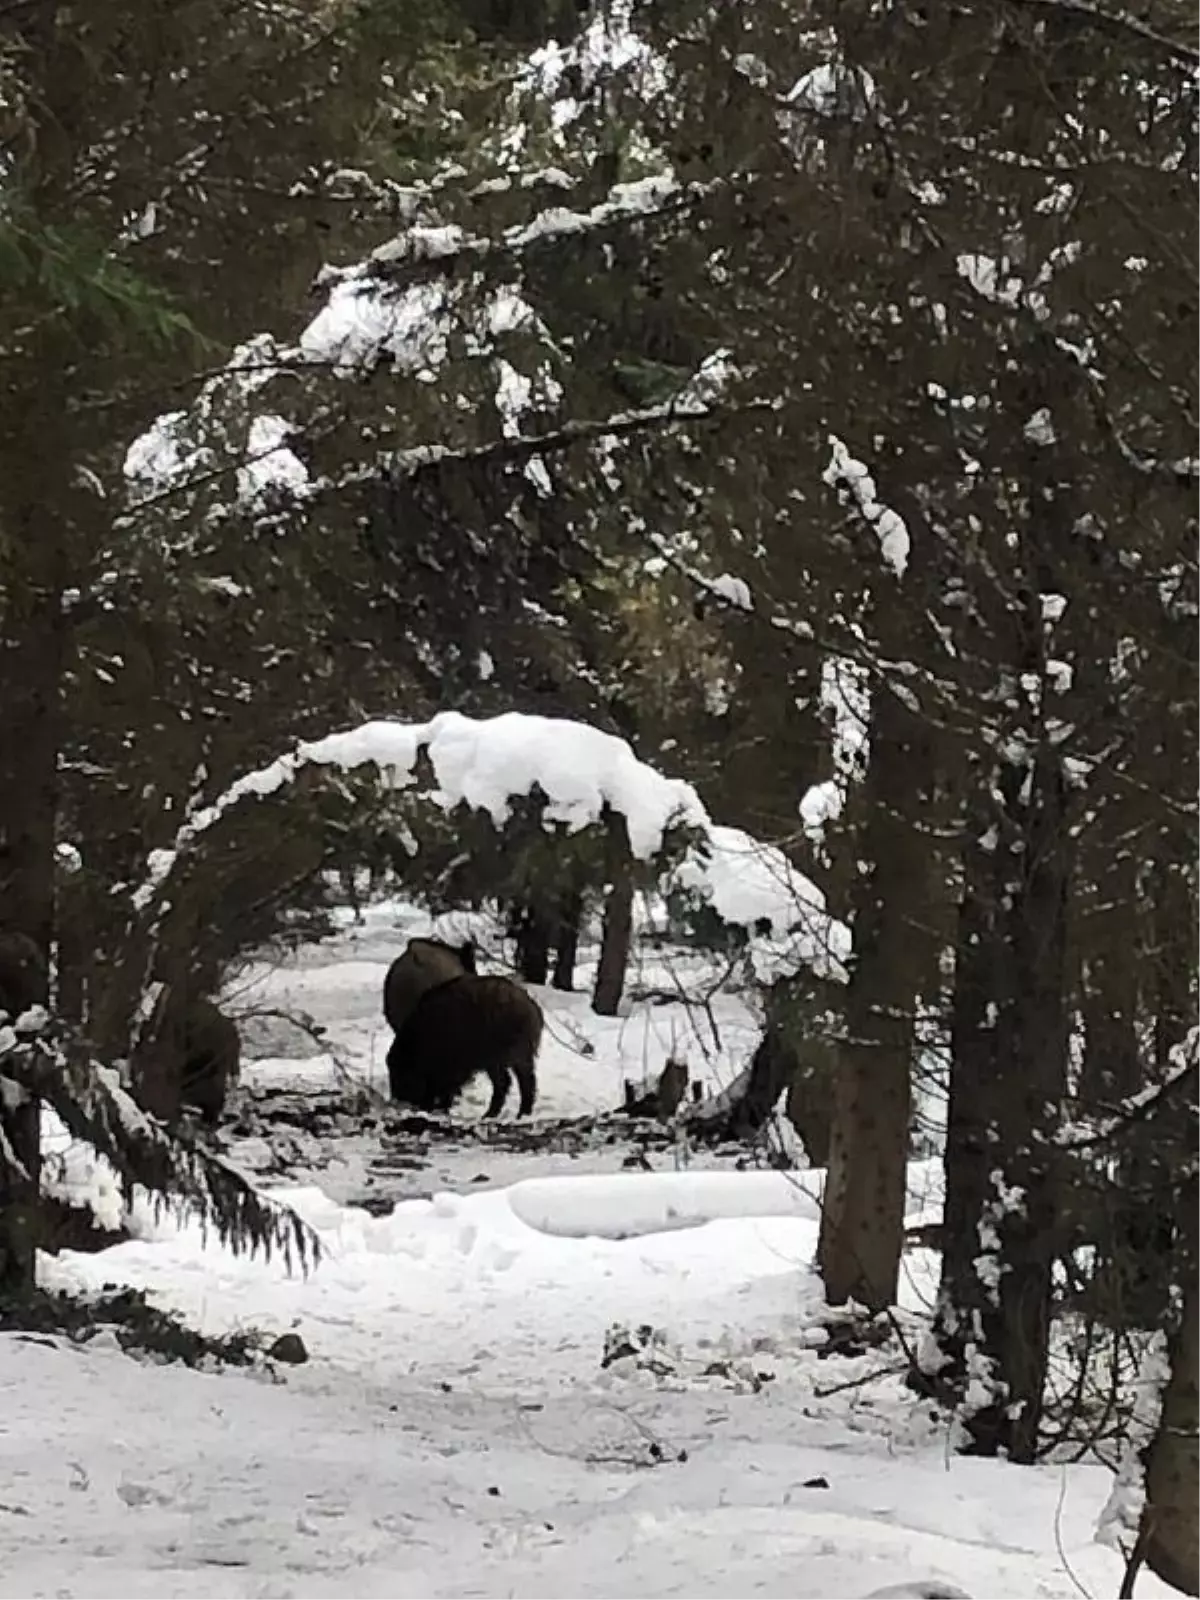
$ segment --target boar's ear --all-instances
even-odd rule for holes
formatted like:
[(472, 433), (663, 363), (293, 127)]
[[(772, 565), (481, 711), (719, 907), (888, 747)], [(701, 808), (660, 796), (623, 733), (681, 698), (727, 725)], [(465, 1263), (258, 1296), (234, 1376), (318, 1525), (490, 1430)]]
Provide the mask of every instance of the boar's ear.
[(476, 947), (473, 940), (466, 940), (460, 948), (459, 955), (464, 969), (471, 974), (476, 973)]

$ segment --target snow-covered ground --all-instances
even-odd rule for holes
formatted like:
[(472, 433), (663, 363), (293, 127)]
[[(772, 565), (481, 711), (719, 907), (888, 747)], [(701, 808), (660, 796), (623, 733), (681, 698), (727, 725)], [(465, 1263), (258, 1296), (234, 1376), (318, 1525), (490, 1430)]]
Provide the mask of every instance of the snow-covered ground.
[[(303, 948), (278, 966), (254, 968), (231, 987), (230, 1006), (244, 1015), (243, 1030), (255, 1058), (245, 1076), (251, 1095), (247, 1117), (234, 1120), (234, 1152), (243, 1166), (267, 1176), (279, 1174), (281, 1145), (288, 1176), (317, 1180), (334, 1199), (352, 1201), (427, 1196), (441, 1188), (458, 1192), (550, 1173), (619, 1170), (631, 1146), (596, 1140), (587, 1149), (550, 1137), (525, 1150), (508, 1122), (492, 1136), (477, 1121), (488, 1100), (486, 1080), (472, 1083), (455, 1114), (470, 1137), (462, 1141), (400, 1142), (371, 1129), (359, 1136), (341, 1120), (328, 1137), (272, 1135), (269, 1145), (259, 1137), (259, 1114), (270, 1117), (272, 1094), (310, 1096), (366, 1087), (386, 1094), (385, 1054), (391, 1036), (380, 1009), (384, 974), (410, 937), (432, 933), (457, 943), (469, 935), (478, 942), (482, 970), (503, 970), (501, 941), (490, 919), (461, 913), (437, 919), (402, 903), (367, 907), (362, 925), (348, 924), (336, 939)], [(687, 1060), (690, 1074), (710, 1095), (729, 1085), (751, 1056), (761, 1028), (753, 1008), (742, 996), (721, 991), (705, 999), (725, 971), (722, 963), (674, 948), (662, 952), (643, 944), (632, 963), (624, 1016), (600, 1018), (589, 1009), (597, 950), (585, 943), (577, 969), (575, 994), (534, 988), (547, 1018), (538, 1067), (539, 1094), (534, 1121), (540, 1125), (615, 1110), (623, 1104), (625, 1079), (651, 1088), (670, 1055)], [(655, 1166), (712, 1165), (721, 1159), (704, 1153), (671, 1152), (650, 1157)], [(324, 1031), (324, 1049), (278, 1014), (304, 1015)]]
[[(135, 1284), (206, 1331), (299, 1332), (311, 1361), (271, 1372), (198, 1372), (131, 1359), (105, 1333), (88, 1342), (0, 1335), (0, 1596), (622, 1596), (1115, 1595), (1121, 1559), (1093, 1539), (1111, 1479), (1097, 1466), (1022, 1468), (954, 1456), (946, 1420), (903, 1388), (895, 1347), (829, 1355), (830, 1325), (813, 1270), (821, 1174), (741, 1171), (660, 1151), (651, 1171), (621, 1171), (629, 1144), (521, 1157), (470, 1140), (396, 1174), (396, 1193), (433, 1191), (375, 1216), (335, 1193), (366, 1182), (377, 1132), (307, 1140), (308, 1167), (278, 1191), (319, 1230), (326, 1254), (311, 1276), (290, 1278), (280, 1263), (233, 1257), (189, 1225), (137, 1215), (135, 1239), (99, 1254), (45, 1258), (42, 1277), (53, 1288)], [(267, 1057), (246, 1067), (247, 1094), (277, 1084), (314, 1092), (354, 1075), (382, 1074), (380, 992), (385, 964), (424, 923), (389, 909), (246, 986), (241, 1003), (302, 1008), (327, 1029), (330, 1052)], [(546, 994), (551, 1032), (540, 1070), (544, 1119), (617, 1106), (624, 1076), (653, 1076), (683, 1039), (683, 1008), (637, 1004), (626, 1019), (592, 1018), (584, 998)], [(741, 1066), (755, 1032), (752, 1013), (734, 996), (714, 1001), (720, 1051), (706, 1019), (687, 1049), (692, 1069), (716, 1086)], [(935, 1257), (910, 1254), (899, 1323), (912, 1337), (935, 1280)], [(930, 1166), (913, 1165), (909, 1206), (922, 1215), (937, 1187)], [(634, 1331), (630, 1352), (604, 1364), (614, 1324)], [(640, 983), (666, 988), (684, 958), (675, 958)], [(234, 1154), (255, 1157), (255, 1140), (233, 1138)], [(1143, 1576), (1138, 1595), (1169, 1592)]]
[[(623, 1078), (654, 1080), (672, 1051), (685, 1054), (693, 1075), (715, 1090), (736, 1075), (755, 1045), (760, 1027), (752, 1010), (739, 996), (722, 992), (713, 996), (709, 1014), (700, 1003), (682, 1004), (682, 996), (700, 998), (721, 973), (721, 965), (674, 948), (659, 954), (643, 948), (631, 968), (629, 991), (654, 991), (659, 998), (652, 1004), (625, 1003), (623, 1017), (601, 1018), (590, 1011), (589, 994), (595, 975), (595, 948), (584, 945), (577, 969), (575, 994), (533, 988), (546, 1013), (547, 1027), (539, 1063), (539, 1116), (579, 1116), (621, 1106)], [(234, 1009), (302, 1012), (328, 1031), (331, 1052), (324, 1061), (305, 1059), (298, 1066), (293, 1054), (304, 1039), (289, 1035), (289, 1057), (255, 1061), (256, 1081), (300, 1082), (306, 1087), (362, 1078), (382, 1093), (386, 1090), (385, 1054), (391, 1036), (382, 1014), (382, 987), (387, 968), (411, 937), (432, 934), (456, 942), (473, 936), (481, 948), (481, 970), (500, 970), (500, 943), (490, 919), (465, 913), (435, 919), (402, 903), (367, 906), (362, 925), (348, 924), (337, 939), (301, 949), (277, 967), (254, 967), (230, 992)], [(476, 1085), (465, 1114), (476, 1117), (487, 1102), (486, 1088)]]

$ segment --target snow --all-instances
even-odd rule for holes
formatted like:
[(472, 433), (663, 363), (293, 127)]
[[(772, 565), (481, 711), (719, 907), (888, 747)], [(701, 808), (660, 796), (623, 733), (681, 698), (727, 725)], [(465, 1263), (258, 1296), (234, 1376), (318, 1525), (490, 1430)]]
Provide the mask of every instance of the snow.
[(693, 788), (679, 780), (667, 779), (637, 760), (627, 742), (582, 723), (507, 713), (486, 722), (447, 712), (430, 723), (429, 756), (448, 805), (463, 801), (488, 813), (499, 828), (509, 818), (511, 800), (536, 784), (548, 796), (547, 821), (562, 822), (573, 832), (598, 820), (605, 804), (626, 817), (632, 853), (645, 860), (661, 849), (665, 831), (673, 820), (703, 824), (703, 811)]
[(739, 370), (732, 360), (732, 352), (726, 348), (720, 348), (703, 359), (696, 371), (679, 392), (676, 402), (691, 407), (713, 405), (727, 393), (730, 383), (739, 377)]
[(807, 965), (820, 975), (844, 981), (851, 942), (848, 928), (827, 914), (824, 894), (778, 850), (763, 844), (737, 828), (709, 825), (707, 858), (694, 850), (672, 876), (671, 881), (706, 898), (724, 922), (751, 929), (765, 923), (768, 933), (751, 946), (755, 974), (764, 984)]
[(850, 785), (863, 777), (869, 758), (870, 697), (867, 670), (851, 658), (832, 656), (823, 661), (819, 702), (832, 724), (831, 751), (833, 776), (810, 787), (802, 796), (798, 809), (808, 837), (819, 847), (825, 846), (825, 827), (843, 814)]
[(43, 1181), (47, 1192), (73, 1206), (89, 1209), (100, 1227), (113, 1231), (120, 1227), (125, 1208), (120, 1182), (112, 1166), (88, 1147), (72, 1140), (55, 1113), (43, 1108)]
[(258, 334), (235, 349), (226, 364), (202, 385), (190, 410), (163, 413), (128, 447), (123, 465), (133, 507), (219, 468), (222, 449), (232, 446), (240, 457), (237, 474), (239, 497), (253, 505), (269, 486), (300, 492), (309, 482), (302, 460), (284, 443), (292, 429), (284, 418), (269, 413), (251, 418), (243, 431), (240, 414), (248, 399), (297, 357), (267, 334)]
[(864, 463), (852, 456), (842, 440), (831, 434), (829, 440), (832, 454), (830, 462), (822, 475), (825, 483), (836, 489), (842, 501), (852, 501), (877, 535), (882, 561), (900, 578), (906, 570), (910, 552), (910, 539), (907, 526), (899, 514), (884, 505), (878, 498), (874, 479)]
[(708, 581), (707, 586), (711, 592), (723, 599), (734, 608), (749, 611), (753, 610), (753, 600), (749, 586), (744, 580), (728, 573), (723, 573)]
[(671, 1172), (624, 1176), (616, 1190), (609, 1175), (524, 1180), (507, 1191), (515, 1216), (537, 1231), (563, 1237), (623, 1239), (688, 1228), (736, 1217), (800, 1216), (814, 1222), (820, 1219), (818, 1199), (811, 1173), (761, 1172)]
[(877, 90), (873, 77), (863, 69), (830, 62), (807, 71), (793, 86), (786, 97), (787, 103), (795, 108), (829, 118), (847, 118), (857, 121), (865, 117), (877, 100)]
[[(664, 92), (668, 77), (663, 61), (632, 28), (632, 0), (613, 0), (589, 19), (567, 45), (553, 41), (533, 52), (518, 77), (514, 102), (532, 91), (538, 101), (549, 101), (552, 126), (559, 143), (566, 149), (570, 136), (568, 131), (583, 113), (584, 107), (574, 93), (562, 92), (569, 77), (585, 98), (603, 79), (615, 74), (626, 76), (636, 74), (644, 93)], [(519, 147), (526, 135), (523, 127), (509, 141), (510, 147)]]
[(957, 270), (976, 292), (985, 298), (1010, 307), (1018, 305), (1024, 288), (1023, 278), (1011, 271), (1011, 263), (1005, 258), (997, 259), (989, 255), (977, 253), (962, 253), (956, 259)]
[(1024, 426), (1023, 435), (1028, 442), (1040, 447), (1048, 447), (1057, 443), (1057, 435), (1053, 423), (1052, 414), (1048, 407), (1043, 407), (1031, 415)]
[(237, 474), (239, 498), (252, 503), (260, 500), (273, 489), (303, 490), (308, 481), (308, 473), (302, 461), (286, 444), (286, 440), (295, 430), (281, 417), (270, 415), (259, 415), (250, 422), (246, 461)]
[(178, 831), (173, 848), (152, 854), (148, 880), (136, 891), (136, 904), (146, 906), (162, 890), (179, 855), (241, 799), (274, 795), (309, 764), (347, 769), (373, 763), (396, 788), (411, 785), (419, 752), (426, 751), (438, 785), (430, 800), (448, 810), (461, 802), (488, 814), (498, 828), (510, 818), (512, 800), (538, 788), (546, 798), (545, 819), (576, 831), (601, 820), (606, 808), (625, 817), (632, 855), (646, 861), (660, 851), (668, 828), (684, 824), (696, 830), (701, 840), (673, 872), (671, 884), (708, 901), (725, 922), (753, 931), (763, 923), (769, 944), (752, 952), (759, 974), (795, 972), (802, 963), (823, 974), (842, 978), (850, 944), (849, 930), (827, 912), (823, 893), (779, 851), (738, 830), (713, 824), (694, 788), (684, 780), (668, 778), (637, 758), (626, 741), (578, 721), (511, 713), (484, 720), (444, 711), (425, 724), (377, 720), (299, 747), (266, 767), (241, 777), (209, 807), (193, 815)]
[[(346, 1198), (347, 1162), (334, 1152), (324, 1169), (273, 1187), (320, 1231), (325, 1255), (308, 1277), (228, 1252), (194, 1226), (134, 1205), (132, 1240), (97, 1254), (40, 1258), (47, 1288), (135, 1287), (208, 1332), (299, 1333), (311, 1358), (297, 1369), (194, 1371), (126, 1356), (107, 1331), (80, 1345), (62, 1337), (0, 1335), (0, 1597), (51, 1594), (121, 1596), (890, 1596), (1062, 1597), (1116, 1592), (1123, 1558), (1094, 1539), (1112, 1477), (1095, 1464), (1023, 1468), (950, 1454), (946, 1421), (905, 1389), (891, 1351), (833, 1357), (820, 1285), (812, 1270), (822, 1173), (685, 1169), (621, 1172), (621, 1149), (595, 1153), (609, 1169), (582, 1173), (544, 1150), (523, 1178), (483, 1145), (426, 1193), (378, 1216)], [(401, 905), (370, 905), (364, 924), (252, 971), (246, 982), (266, 1003), (293, 1002), (329, 1026), (330, 1049), (365, 1071), (386, 963), (411, 933), (456, 927)], [(575, 1031), (592, 1055), (550, 1042), (543, 1078), (551, 1107), (606, 1108), (649, 1033), (704, 1028), (681, 1006), (639, 1005), (628, 1019), (595, 1018), (582, 996), (542, 991), (552, 1037)], [(937, 1256), (923, 1249), (907, 1254), (899, 1317), (914, 1344), (936, 1283)], [(247, 1086), (266, 1088), (288, 1076), (315, 1089), (333, 1063), (314, 1055), (246, 1061)], [(717, 993), (722, 1075), (745, 1057), (754, 1028), (739, 997)], [(935, 1165), (914, 1162), (909, 1181), (909, 1218), (927, 1219)], [(668, 962), (685, 989), (702, 987), (695, 954), (642, 951), (640, 959)], [(1144, 1574), (1138, 1592), (1148, 1600), (1170, 1591)], [(661, 987), (667, 974), (650, 968), (633, 976)], [(613, 1328), (625, 1353), (605, 1363)], [(342, 1141), (379, 1147), (377, 1131)], [(396, 1184), (421, 1181), (397, 1164)], [(463, 913), (456, 929), (486, 930)]]
[(407, 375), (438, 366), (447, 358), (448, 290), (441, 282), (416, 285), (400, 293), (384, 293), (378, 285), (343, 279), (332, 285), (327, 303), (301, 334), (300, 349), (303, 360), (328, 363), (345, 374), (359, 373), (384, 357)]
[(183, 477), (199, 465), (199, 452), (186, 442), (187, 413), (182, 410), (162, 414), (144, 434), (135, 439), (127, 451), (124, 466), (125, 474), (142, 493), (153, 493), (169, 482)]
[(822, 840), (826, 825), (840, 816), (844, 807), (845, 793), (836, 780), (823, 781), (810, 787), (803, 796), (799, 805), (799, 812), (808, 835), (815, 840)]
[(1140, 1357), (1130, 1435), (1123, 1443), (1121, 1459), (1109, 1497), (1100, 1515), (1096, 1536), (1098, 1541), (1117, 1551), (1132, 1547), (1138, 1536), (1145, 1507), (1145, 1454), (1159, 1426), (1163, 1395), (1171, 1376), (1168, 1336), (1160, 1330), (1148, 1336)]
[(661, 172), (613, 185), (605, 199), (582, 211), (559, 205), (546, 207), (527, 222), (511, 226), (495, 236), (471, 234), (458, 227), (412, 225), (378, 248), (364, 261), (345, 267), (326, 266), (318, 277), (321, 284), (331, 286), (331, 300), (339, 292), (364, 294), (367, 307), (373, 305), (373, 293), (380, 284), (415, 265), (430, 264), (445, 271), (458, 262), (480, 262), (498, 256), (515, 262), (531, 247), (547, 240), (556, 240), (604, 228), (622, 219), (639, 217), (663, 211), (681, 202), (687, 194), (671, 172)]

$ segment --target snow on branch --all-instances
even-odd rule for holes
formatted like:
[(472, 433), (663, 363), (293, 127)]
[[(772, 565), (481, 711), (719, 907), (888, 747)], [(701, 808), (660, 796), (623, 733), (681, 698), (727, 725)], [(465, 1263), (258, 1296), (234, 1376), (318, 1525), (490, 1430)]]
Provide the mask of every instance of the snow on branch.
[(1131, 1127), (1152, 1121), (1164, 1105), (1181, 1096), (1189, 1096), (1194, 1102), (1200, 1070), (1200, 1027), (1193, 1025), (1182, 1041), (1170, 1047), (1168, 1072), (1160, 1082), (1149, 1084), (1123, 1099), (1106, 1116), (1090, 1118), (1086, 1126), (1075, 1123), (1061, 1127), (1057, 1141), (1065, 1147), (1078, 1150), (1104, 1143), (1128, 1132)]
[(429, 800), (447, 811), (462, 803), (487, 814), (499, 829), (509, 818), (514, 800), (538, 790), (546, 797), (545, 823), (565, 825), (571, 833), (601, 821), (607, 811), (624, 816), (633, 857), (648, 862), (662, 850), (668, 830), (684, 826), (698, 837), (663, 885), (707, 901), (723, 921), (751, 933), (751, 958), (760, 974), (793, 972), (805, 964), (823, 976), (843, 980), (851, 943), (848, 929), (827, 912), (823, 893), (778, 850), (738, 830), (714, 824), (691, 783), (665, 776), (637, 758), (627, 741), (580, 722), (512, 712), (480, 720), (449, 710), (422, 724), (378, 719), (303, 745), (239, 780), (178, 830), (172, 848), (152, 854), (148, 877), (133, 897), (140, 908), (162, 898), (180, 859), (232, 808), (247, 798), (275, 795), (311, 765), (350, 769), (373, 764), (390, 787), (414, 786), (419, 756), (426, 755), (436, 781)]
[(875, 481), (866, 465), (852, 456), (843, 441), (831, 434), (828, 438), (832, 453), (830, 463), (822, 475), (824, 483), (836, 489), (842, 502), (851, 501), (876, 534), (883, 562), (894, 571), (897, 577), (903, 577), (909, 560), (910, 540), (907, 527), (901, 516), (878, 500)]
[(661, 173), (613, 186), (606, 199), (584, 211), (556, 205), (543, 210), (528, 222), (505, 229), (495, 237), (471, 233), (460, 226), (423, 224), (413, 226), (378, 248), (362, 262), (343, 268), (326, 266), (318, 276), (317, 286), (398, 276), (408, 269), (430, 266), (444, 273), (468, 260), (478, 262), (498, 256), (516, 260), (532, 247), (634, 221), (670, 215), (686, 209), (709, 192), (711, 184), (681, 184), (672, 173)]
[(749, 956), (758, 981), (768, 984), (808, 967), (818, 976), (840, 982), (847, 981), (847, 961), (852, 950), (849, 928), (827, 912), (824, 893), (803, 873), (793, 866), (783, 852), (736, 828), (708, 823), (703, 838), (668, 877), (667, 889), (678, 888), (711, 905), (724, 923), (750, 931)]
[(864, 776), (869, 758), (870, 698), (869, 675), (862, 665), (848, 657), (827, 657), (822, 666), (820, 704), (830, 721), (832, 736), (832, 776), (808, 788), (801, 798), (798, 809), (807, 837), (820, 849), (824, 847), (826, 824), (838, 820), (842, 816), (852, 784)]
[(25, 1015), (17, 1027), (0, 1026), (0, 1085), (7, 1083), (50, 1106), (71, 1135), (87, 1143), (114, 1169), (128, 1198), (139, 1185), (159, 1197), (165, 1205), (192, 1211), (235, 1253), (281, 1253), (289, 1270), (295, 1263), (305, 1270), (319, 1259), (320, 1249), (315, 1233), (296, 1215), (259, 1194), (239, 1172), (220, 1158), (203, 1151), (144, 1112), (121, 1086), (115, 1069), (98, 1063), (73, 1046), (71, 1039), (55, 1039), (44, 1030), (44, 1016)]
[(808, 70), (793, 86), (783, 101), (790, 109), (810, 112), (822, 118), (862, 121), (869, 115), (877, 100), (877, 89), (873, 78), (864, 68), (832, 61)]

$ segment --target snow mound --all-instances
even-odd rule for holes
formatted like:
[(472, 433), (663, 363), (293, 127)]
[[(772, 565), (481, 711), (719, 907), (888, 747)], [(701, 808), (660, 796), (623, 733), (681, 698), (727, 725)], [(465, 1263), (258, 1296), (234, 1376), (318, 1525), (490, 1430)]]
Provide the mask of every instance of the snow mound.
[(533, 1178), (513, 1185), (507, 1192), (512, 1212), (532, 1229), (559, 1237), (627, 1239), (679, 1229), (698, 1228), (721, 1219), (764, 1217), (795, 1217), (815, 1223), (820, 1217), (813, 1173), (756, 1172), (669, 1172), (642, 1174)]

